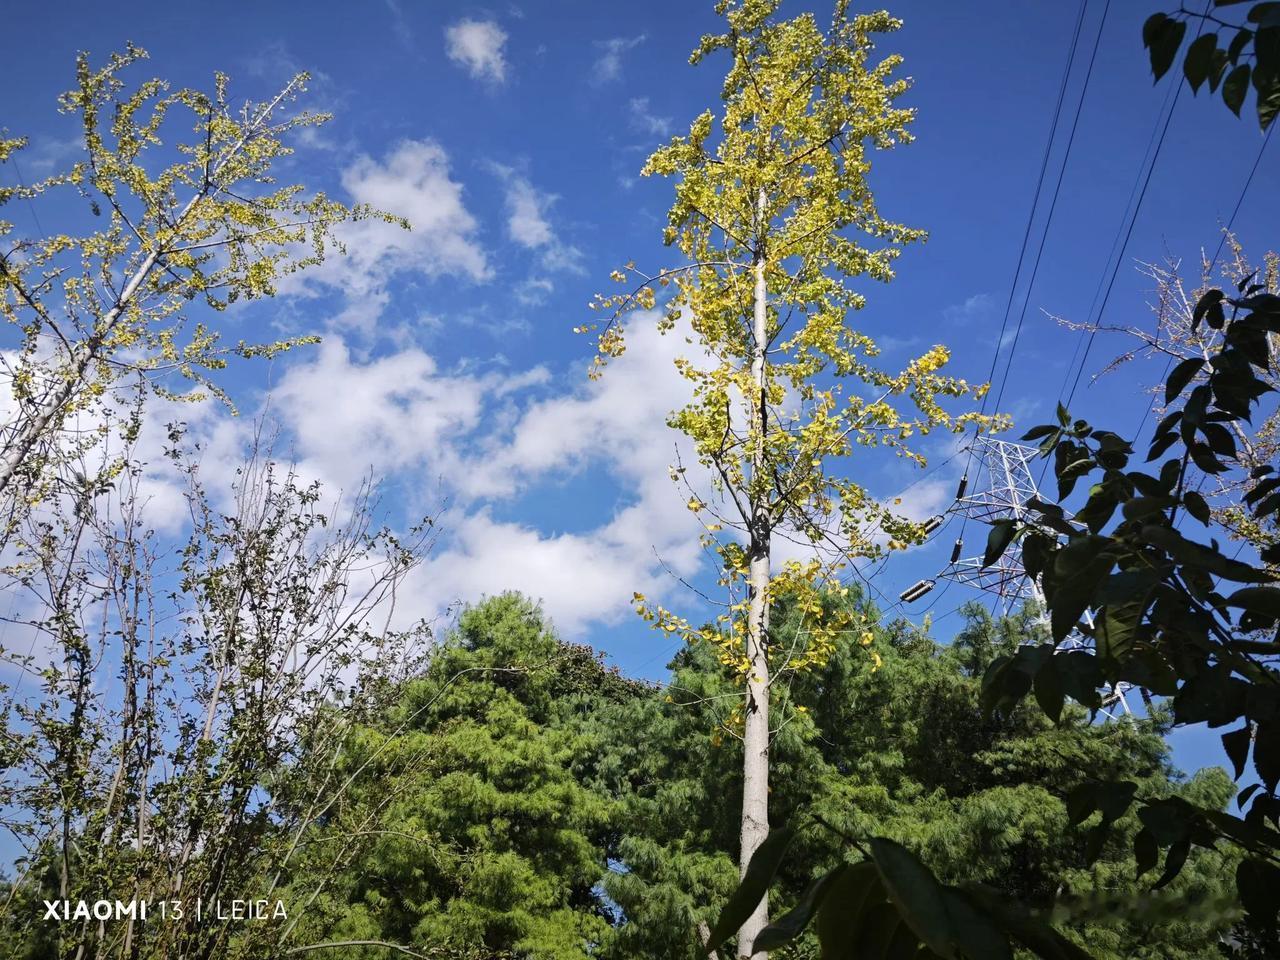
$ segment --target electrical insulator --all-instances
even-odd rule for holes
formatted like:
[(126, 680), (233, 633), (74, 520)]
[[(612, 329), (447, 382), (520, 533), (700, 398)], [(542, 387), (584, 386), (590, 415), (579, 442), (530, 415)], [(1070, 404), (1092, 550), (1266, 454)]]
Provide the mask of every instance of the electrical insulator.
[(931, 534), (939, 528), (944, 522), (944, 517), (940, 515), (935, 515), (925, 522), (923, 526), (923, 530), (926, 535)]
[(957, 562), (960, 557), (963, 547), (963, 539), (957, 538), (954, 545), (950, 561), (953, 564)]
[(933, 580), (921, 580), (900, 594), (900, 601), (910, 603), (921, 598), (932, 590), (937, 582)]
[(960, 479), (955, 498), (957, 500), (961, 499), (964, 495), (967, 489), (968, 479), (967, 473)]

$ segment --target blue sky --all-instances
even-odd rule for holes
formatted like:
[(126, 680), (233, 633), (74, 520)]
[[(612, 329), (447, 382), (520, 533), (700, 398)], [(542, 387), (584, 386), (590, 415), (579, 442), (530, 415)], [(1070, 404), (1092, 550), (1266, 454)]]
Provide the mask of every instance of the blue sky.
[[(351, 253), (274, 301), (230, 316), (236, 337), (320, 331), (323, 346), (233, 373), (231, 389), (247, 417), (269, 411), (304, 467), (333, 486), (351, 486), (368, 469), (386, 480), (389, 508), (399, 520), (449, 499), (445, 538), (417, 584), (416, 613), (512, 587), (539, 596), (566, 634), (598, 645), (627, 671), (657, 677), (673, 646), (643, 627), (627, 602), (637, 589), (679, 608), (692, 602), (666, 570), (696, 578), (703, 571), (682, 496), (665, 477), (673, 441), (661, 421), (681, 395), (670, 369), (672, 345), (638, 332), (631, 356), (598, 385), (585, 380), (592, 344), (571, 329), (588, 319), (587, 302), (620, 263), (667, 264), (659, 239), (672, 185), (635, 177), (648, 151), (716, 101), (724, 64), (715, 58), (693, 69), (686, 60), (699, 35), (717, 29), (710, 3), (601, 4), (566, 0), (487, 5), (403, 0), (358, 4), (325, 2), (302, 5), (231, 3), (218, 10), (167, 3), (61, 3), (52, 25), (47, 7), (17, 4), (5, 14), (10, 41), (1, 70), (7, 131), (32, 138), (19, 168), (28, 181), (74, 158), (74, 128), (55, 112), (55, 95), (70, 84), (77, 49), (100, 57), (132, 40), (152, 53), (133, 73), (204, 87), (220, 68), (240, 96), (265, 97), (300, 68), (315, 74), (308, 103), (335, 118), (302, 146), (286, 174), (343, 197), (374, 202), (415, 221), (412, 235), (371, 228), (350, 234)], [(954, 348), (953, 372), (982, 381), (991, 364), (1078, 8), (1075, 4), (904, 2), (890, 8), (906, 23), (882, 48), (905, 55), (917, 143), (874, 158), (873, 185), (886, 216), (930, 230), (929, 241), (902, 256), (894, 284), (866, 289), (869, 303), (856, 322), (882, 340), (889, 363), (941, 341)], [(1025, 323), (1002, 406), (1023, 428), (1049, 418), (1079, 339), (1044, 313), (1082, 320), (1109, 272), (1108, 256), (1171, 82), (1152, 86), (1138, 32), (1148, 5), (1123, 2), (1110, 9), (1034, 288), (1014, 298), (1014, 321), (1026, 300)], [(1134, 269), (1135, 260), (1196, 259), (1202, 246), (1214, 247), (1262, 141), (1255, 124), (1183, 91), (1109, 300), (1107, 321), (1149, 324), (1148, 281)], [(1261, 252), (1280, 213), (1280, 146), (1264, 158), (1235, 228), (1249, 251)], [(1072, 411), (1129, 433), (1148, 402), (1132, 375), (1081, 389)], [(953, 534), (936, 545), (893, 560), (875, 580), (889, 597), (945, 563)], [(1090, 0), (1050, 172), (1053, 184), (1104, 1)], [(230, 463), (246, 428), (214, 408), (192, 413), (193, 431)], [(901, 462), (870, 458), (855, 468), (874, 493), (890, 496), (917, 477)], [(921, 512), (946, 508), (960, 468), (955, 461), (912, 489), (907, 502)], [(970, 595), (954, 586), (935, 608), (941, 638), (958, 626), (951, 611)], [(1085, 376), (1123, 347), (1100, 336)], [(55, 202), (37, 214), (52, 223), (72, 210)], [(1133, 370), (1154, 383), (1158, 364), (1145, 360)]]

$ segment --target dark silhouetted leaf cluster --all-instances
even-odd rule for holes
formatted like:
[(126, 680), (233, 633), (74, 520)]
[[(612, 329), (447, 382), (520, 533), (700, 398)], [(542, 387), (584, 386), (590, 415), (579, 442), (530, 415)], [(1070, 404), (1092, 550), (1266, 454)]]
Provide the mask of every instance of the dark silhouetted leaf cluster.
[[(1195, 93), (1206, 84), (1211, 93), (1219, 90), (1226, 105), (1239, 117), (1251, 87), (1255, 92), (1259, 124), (1265, 131), (1280, 110), (1280, 2), (1259, 2), (1250, 7), (1242, 22), (1232, 23), (1207, 10), (1199, 14), (1182, 9), (1173, 13), (1155, 13), (1145, 21), (1142, 31), (1144, 45), (1149, 53), (1152, 71), (1157, 81), (1172, 68), (1188, 32), (1188, 23), (1195, 18), (1203, 21), (1203, 30), (1187, 45), (1183, 60), (1183, 74)], [(1239, 5), (1242, 0), (1216, 0), (1216, 8)]]
[[(1024, 648), (991, 662), (983, 681), (983, 707), (994, 714), (1007, 713), (1031, 691), (1055, 722), (1067, 696), (1096, 712), (1101, 690), (1125, 682), (1171, 702), (1174, 722), (1228, 728), (1221, 741), (1238, 780), (1251, 764), (1257, 780), (1242, 790), (1237, 801), (1241, 816), (1199, 807), (1182, 798), (1144, 798), (1131, 782), (1083, 784), (1068, 799), (1076, 824), (1099, 812), (1097, 850), (1109, 826), (1136, 804), (1143, 827), (1133, 840), (1140, 875), (1163, 865), (1154, 887), (1161, 888), (1177, 876), (1193, 847), (1232, 843), (1246, 854), (1236, 874), (1239, 897), (1255, 929), (1275, 930), (1280, 898), (1280, 678), (1274, 659), (1280, 652), (1279, 548), (1267, 546), (1249, 563), (1211, 537), (1209, 510), (1190, 478), (1240, 469), (1232, 426), (1248, 421), (1272, 388), (1260, 376), (1272, 366), (1272, 339), (1280, 330), (1280, 299), (1246, 278), (1231, 295), (1210, 289), (1195, 306), (1194, 319), (1222, 332), (1220, 348), (1202, 360), (1186, 360), (1171, 371), (1165, 387), (1166, 404), (1179, 404), (1156, 426), (1145, 468), (1134, 467), (1132, 446), (1114, 433), (1095, 428), (1059, 409), (1057, 423), (1029, 430), (1024, 439), (1040, 441), (1043, 454), (1052, 457), (1062, 499), (1085, 477), (1090, 482), (1087, 501), (1071, 516), (1059, 505), (1033, 501), (1028, 519), (993, 527), (989, 563), (1014, 541), (1020, 543), (1027, 573), (1042, 584), (1052, 626), (1052, 642)], [(1280, 512), (1280, 477), (1271, 466), (1255, 467), (1246, 501), (1259, 521)], [(1084, 636), (1094, 649), (1054, 653), (1068, 635)], [(1195, 374), (1208, 371), (1185, 396)]]

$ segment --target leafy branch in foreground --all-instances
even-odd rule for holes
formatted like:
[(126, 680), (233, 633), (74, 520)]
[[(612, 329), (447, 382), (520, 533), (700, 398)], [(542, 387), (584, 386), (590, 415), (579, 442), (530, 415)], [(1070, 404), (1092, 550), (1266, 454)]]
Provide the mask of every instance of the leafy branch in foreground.
[[(1274, 938), (1280, 906), (1280, 742), (1280, 590), (1280, 548), (1268, 544), (1250, 561), (1228, 554), (1212, 535), (1213, 514), (1194, 482), (1195, 471), (1212, 478), (1243, 469), (1233, 427), (1274, 406), (1274, 336), (1280, 332), (1280, 298), (1252, 278), (1243, 278), (1232, 295), (1210, 288), (1193, 307), (1192, 332), (1203, 323), (1220, 334), (1210, 356), (1187, 358), (1172, 369), (1165, 386), (1165, 403), (1173, 407), (1156, 428), (1146, 462), (1164, 461), (1149, 471), (1131, 468), (1132, 446), (1115, 433), (1093, 427), (1059, 407), (1057, 423), (1033, 428), (1024, 439), (1041, 441), (1043, 453), (1053, 458), (1061, 501), (1083, 480), (1090, 482), (1086, 503), (1072, 515), (1056, 504), (1032, 502), (1029, 519), (993, 524), (987, 558), (993, 558), (1018, 539), (1028, 574), (1040, 580), (1052, 622), (1052, 641), (993, 661), (984, 678), (984, 703), (990, 712), (1006, 712), (1031, 691), (1046, 712), (1055, 717), (1067, 696), (1096, 710), (1098, 687), (1123, 682), (1170, 701), (1176, 724), (1234, 728), (1222, 735), (1223, 748), (1238, 780), (1251, 762), (1256, 779), (1239, 793), (1240, 817), (1175, 799), (1144, 798), (1126, 781), (1080, 786), (1070, 799), (1079, 821), (1101, 811), (1100, 831), (1136, 803), (1144, 828), (1133, 840), (1141, 874), (1156, 868), (1165, 850), (1158, 888), (1178, 875), (1192, 847), (1230, 843), (1245, 853), (1236, 875), (1237, 892), (1253, 929)], [(1280, 509), (1280, 476), (1267, 464), (1245, 470), (1251, 485), (1244, 499), (1257, 522), (1271, 523)], [(1093, 650), (1055, 653), (1056, 645), (1074, 630), (1092, 640)], [(1188, 517), (1202, 534), (1184, 528)]]
[[(893, 840), (876, 836), (863, 842), (841, 834), (841, 839), (864, 854), (865, 859), (853, 864), (844, 863), (813, 881), (794, 908), (761, 931), (746, 956), (787, 946), (813, 924), (824, 960), (916, 958), (920, 960), (1013, 960), (1012, 939), (1045, 960), (1088, 960), (1088, 955), (1039, 918), (1012, 903), (1000, 892), (976, 883), (954, 886), (941, 883), (915, 855)], [(742, 883), (723, 910), (704, 947), (704, 954), (712, 954), (729, 938), (767, 890), (795, 833), (793, 827), (773, 830), (752, 859)]]
[[(1148, 49), (1153, 75), (1157, 81), (1173, 66), (1192, 20), (1201, 20), (1203, 29), (1189, 44), (1183, 59), (1183, 74), (1195, 93), (1205, 84), (1212, 93), (1221, 85), (1224, 102), (1238, 117), (1252, 85), (1256, 95), (1256, 107), (1260, 127), (1265, 131), (1280, 111), (1280, 2), (1259, 2), (1252, 5), (1241, 23), (1225, 20), (1208, 10), (1192, 11), (1183, 6), (1171, 13), (1155, 13), (1145, 21), (1142, 31), (1144, 46)], [(1236, 6), (1243, 0), (1215, 0), (1214, 7)], [(1220, 46), (1222, 32), (1230, 33), (1231, 39)]]

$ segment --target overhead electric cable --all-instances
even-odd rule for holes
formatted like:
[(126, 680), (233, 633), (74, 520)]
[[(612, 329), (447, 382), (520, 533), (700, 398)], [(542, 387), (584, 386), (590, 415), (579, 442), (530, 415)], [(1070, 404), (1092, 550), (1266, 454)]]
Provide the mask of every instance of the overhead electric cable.
[[(1165, 117), (1152, 159), (1148, 168), (1122, 243), (1107, 284), (1105, 293), (1085, 343), (1085, 347), (1070, 390), (1063, 405), (1069, 407), (1074, 397), (1087, 362), (1098, 329), (1105, 311), (1136, 223), (1173, 116), (1183, 88), (1182, 78), (1175, 78), (1175, 86), (1171, 105)], [(1201, 19), (1196, 37), (1202, 32), (1205, 20)]]

